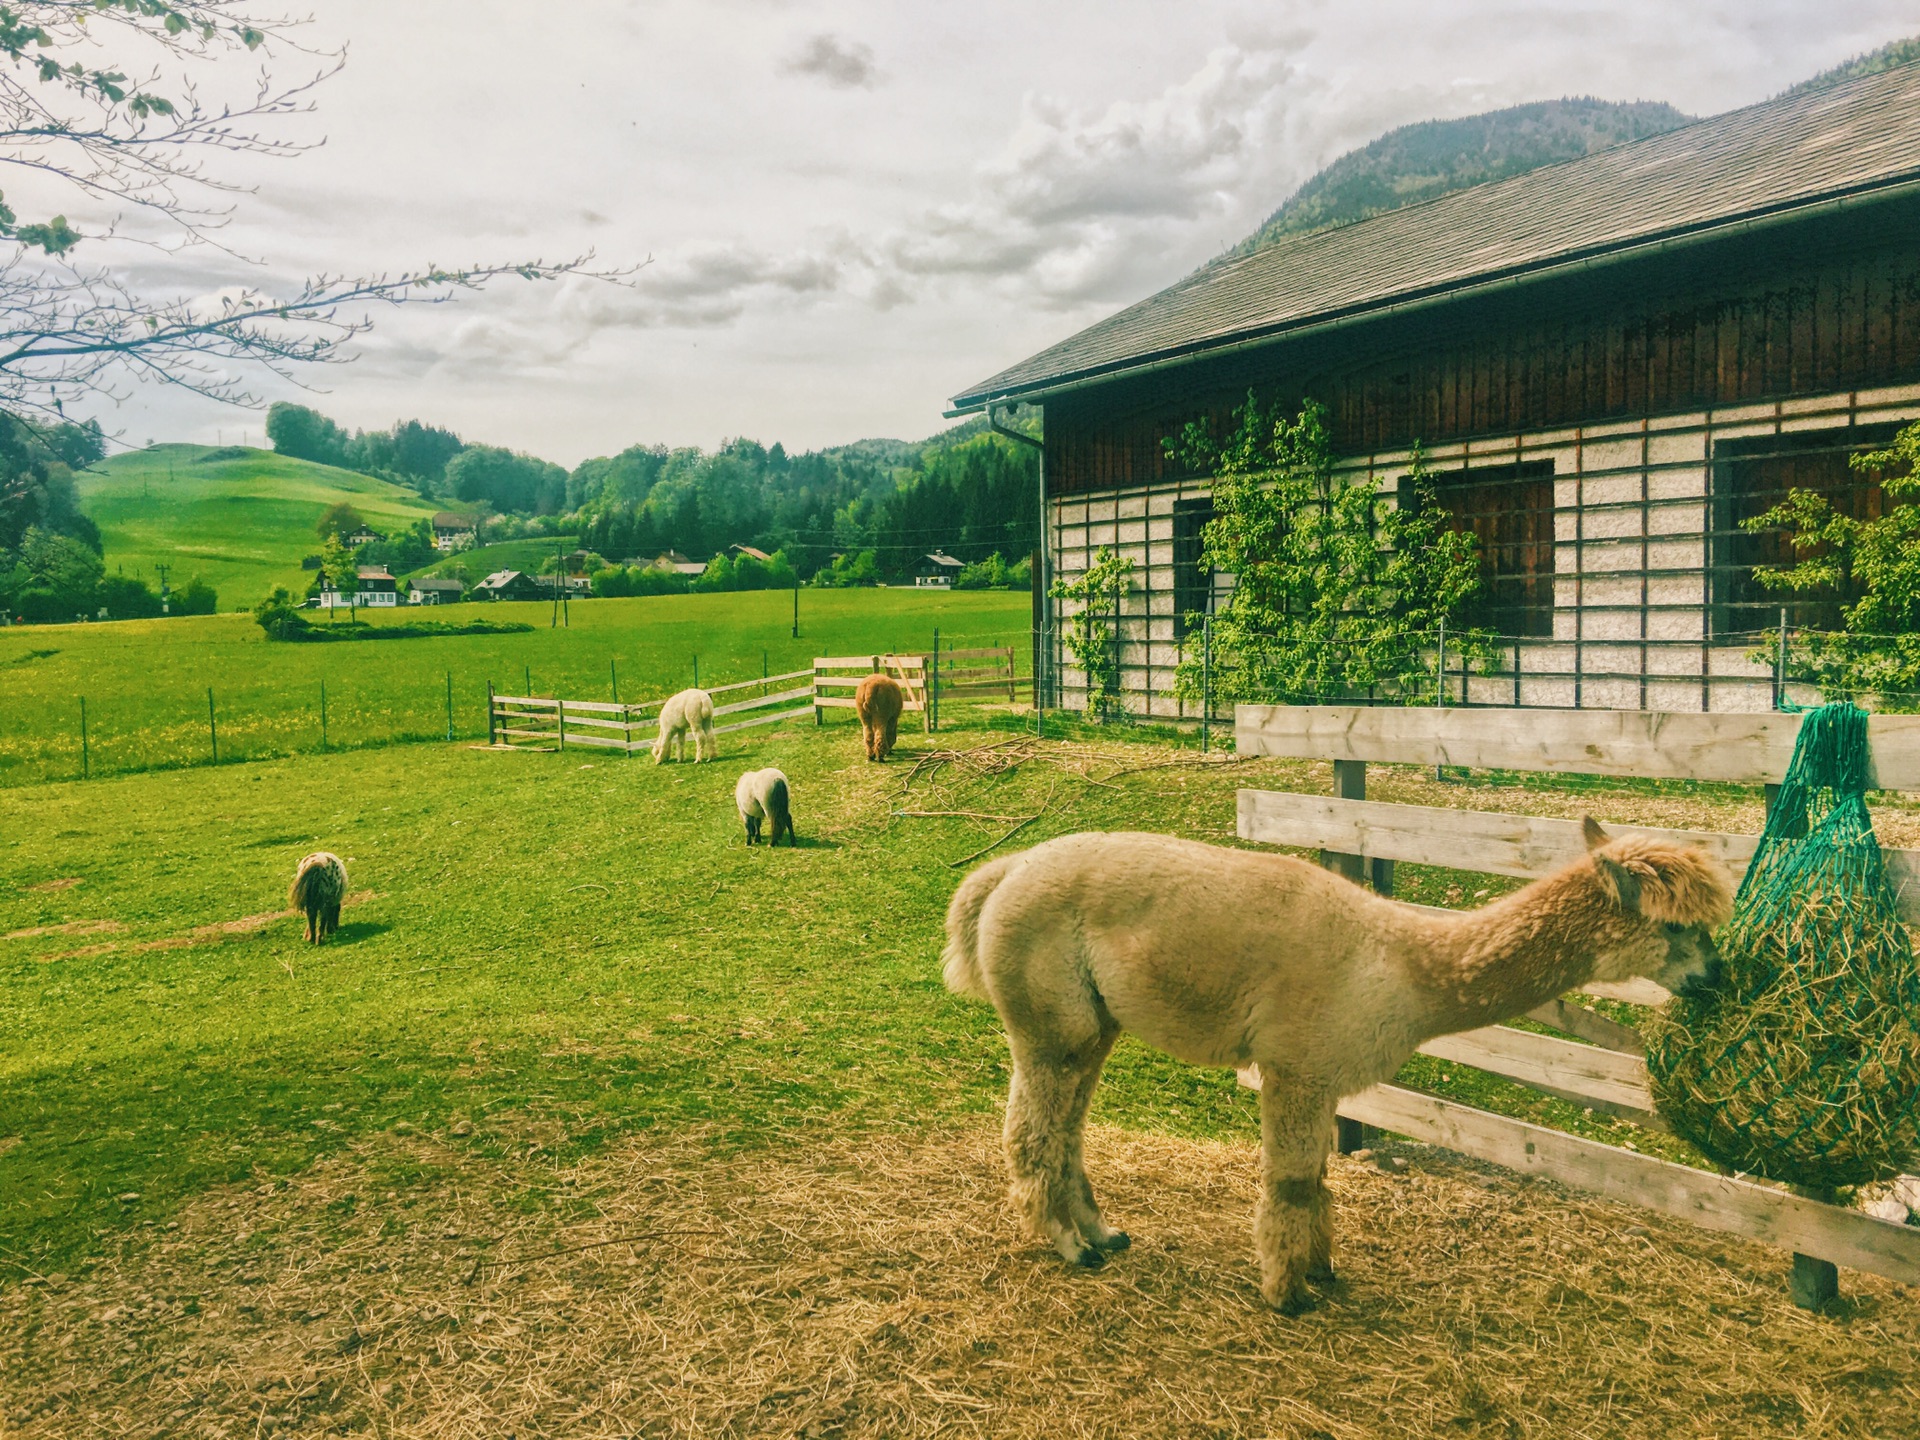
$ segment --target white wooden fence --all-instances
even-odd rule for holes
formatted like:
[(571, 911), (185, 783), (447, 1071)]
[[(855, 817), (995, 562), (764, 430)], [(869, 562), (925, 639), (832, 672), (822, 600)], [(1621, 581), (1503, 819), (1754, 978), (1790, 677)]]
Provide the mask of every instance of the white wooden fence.
[(904, 691), (903, 712), (921, 714), (924, 729), (931, 732), (932, 718), (927, 701), (928, 656), (923, 655), (884, 655), (817, 658), (813, 663), (812, 708), (816, 724), (821, 723), (826, 708), (855, 708), (854, 691), (869, 674), (883, 672), (895, 679)]
[[(489, 743), (515, 748), (562, 750), (573, 747), (600, 747), (630, 754), (649, 749), (657, 735), (660, 708), (668, 697), (628, 704), (495, 694), (489, 689)], [(812, 672), (802, 670), (729, 685), (702, 687), (718, 701), (729, 695), (740, 697), (715, 705), (715, 718), (743, 716), (714, 727), (717, 735), (813, 714)]]
[[(1367, 763), (1465, 766), (1523, 771), (1705, 779), (1777, 787), (1791, 756), (1801, 716), (1472, 708), (1242, 707), (1235, 714), (1239, 753), (1333, 761), (1333, 797), (1244, 790), (1238, 796), (1238, 835), (1248, 840), (1318, 849), (1327, 868), (1391, 895), (1395, 861), (1528, 878), (1549, 874), (1585, 851), (1578, 822), (1367, 801)], [(1837, 1291), (1836, 1263), (1920, 1285), (1920, 1228), (1898, 1225), (1782, 1188), (1706, 1172), (1395, 1086), (1381, 1085), (1341, 1102), (1340, 1148), (1358, 1149), (1367, 1124), (1795, 1252), (1790, 1288), (1797, 1304), (1815, 1307)], [(1638, 1032), (1568, 1000), (1554, 1000), (1527, 1017), (1576, 1038), (1560, 1038), (1497, 1025), (1433, 1040), (1422, 1053), (1479, 1069), (1652, 1129), (1666, 1128), (1655, 1112)], [(1877, 789), (1920, 789), (1920, 716), (1874, 716), (1868, 724)], [(1616, 825), (1600, 816), (1611, 832), (1661, 835), (1703, 845), (1741, 873), (1754, 855), (1758, 837)], [(1886, 851), (1888, 872), (1909, 925), (1920, 918), (1920, 851)], [(1588, 993), (1650, 1006), (1670, 998), (1656, 983), (1642, 981), (1588, 987)], [(1258, 1087), (1258, 1074), (1242, 1071), (1241, 1082)]]

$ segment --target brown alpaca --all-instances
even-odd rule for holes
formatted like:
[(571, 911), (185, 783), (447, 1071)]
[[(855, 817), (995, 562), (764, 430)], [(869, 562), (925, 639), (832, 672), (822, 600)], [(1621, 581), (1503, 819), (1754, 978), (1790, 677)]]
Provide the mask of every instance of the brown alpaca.
[(1013, 1068), (1004, 1139), (1015, 1209), (1070, 1262), (1093, 1266), (1130, 1241), (1103, 1223), (1082, 1165), (1082, 1129), (1103, 1062), (1122, 1029), (1193, 1065), (1261, 1068), (1262, 1184), (1254, 1228), (1265, 1299), (1290, 1313), (1310, 1304), (1306, 1281), (1331, 1279), (1331, 1202), (1323, 1183), (1338, 1100), (1391, 1078), (1424, 1040), (1505, 1020), (1591, 981), (1647, 976), (1680, 991), (1718, 969), (1709, 929), (1729, 918), (1733, 883), (1724, 866), (1700, 850), (1644, 837), (1609, 838), (1589, 819), (1587, 857), (1478, 911), (1440, 914), (1379, 897), (1302, 860), (1146, 834), (1083, 834), (1061, 838), (977, 869), (960, 886), (947, 911), (946, 985), (994, 1004), (1008, 1030)]
[(319, 944), (337, 930), (341, 906), (346, 892), (347, 876), (344, 863), (338, 856), (329, 852), (316, 852), (303, 858), (299, 863), (289, 893), (290, 906), (306, 915), (306, 940)]
[(903, 709), (904, 697), (900, 686), (892, 677), (876, 671), (861, 681), (854, 696), (868, 760), (885, 762), (896, 744), (898, 724)]

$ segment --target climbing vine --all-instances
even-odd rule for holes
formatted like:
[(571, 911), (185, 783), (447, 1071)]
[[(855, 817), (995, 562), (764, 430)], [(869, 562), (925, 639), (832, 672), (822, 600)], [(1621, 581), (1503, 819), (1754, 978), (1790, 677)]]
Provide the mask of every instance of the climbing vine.
[(1077, 607), (1066, 619), (1062, 640), (1087, 678), (1087, 718), (1101, 721), (1124, 714), (1120, 682), (1118, 622), (1120, 600), (1124, 586), (1133, 569), (1133, 562), (1102, 546), (1089, 569), (1075, 579), (1057, 581), (1048, 592), (1054, 599), (1070, 602)]

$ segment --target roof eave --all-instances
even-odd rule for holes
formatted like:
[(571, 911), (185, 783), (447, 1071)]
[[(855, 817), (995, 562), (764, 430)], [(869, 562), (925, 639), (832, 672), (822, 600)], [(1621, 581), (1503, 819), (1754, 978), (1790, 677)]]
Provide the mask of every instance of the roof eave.
[(1151, 372), (1288, 339), (1336, 331), (1364, 321), (1413, 312), (1464, 299), (1786, 223), (1867, 203), (1877, 203), (1920, 194), (1920, 169), (1822, 195), (1577, 252), (1355, 306), (1217, 336), (993, 390), (978, 390), (957, 395), (944, 418), (957, 418), (1005, 404), (1042, 404), (1053, 396), (1100, 381)]

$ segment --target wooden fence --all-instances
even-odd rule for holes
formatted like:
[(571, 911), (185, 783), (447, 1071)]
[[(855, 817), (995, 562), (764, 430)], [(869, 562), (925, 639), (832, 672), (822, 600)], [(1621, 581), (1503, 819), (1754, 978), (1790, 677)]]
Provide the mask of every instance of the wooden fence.
[[(629, 755), (649, 749), (657, 736), (660, 708), (668, 697), (629, 704), (499, 695), (489, 687), (489, 742), (494, 745), (541, 750), (562, 750), (572, 747), (597, 747), (617, 750)], [(730, 694), (741, 697), (715, 705), (716, 722), (727, 715), (745, 717), (716, 725), (716, 735), (812, 714), (812, 672), (803, 670), (728, 685), (703, 687), (717, 701)], [(774, 688), (795, 681), (809, 681), (803, 685)], [(767, 693), (742, 695), (750, 690)]]
[[(1366, 764), (1454, 765), (1523, 771), (1702, 779), (1767, 786), (1769, 801), (1786, 768), (1802, 717), (1790, 714), (1716, 715), (1685, 713), (1242, 705), (1235, 714), (1238, 752), (1333, 761), (1333, 797), (1244, 790), (1238, 796), (1238, 835), (1248, 840), (1319, 849), (1326, 867), (1390, 895), (1396, 861), (1528, 878), (1549, 874), (1585, 851), (1578, 822), (1366, 801)], [(1786, 1189), (1691, 1168), (1395, 1086), (1381, 1085), (1341, 1102), (1340, 1148), (1360, 1149), (1368, 1125), (1793, 1251), (1790, 1289), (1796, 1303), (1813, 1308), (1837, 1292), (1836, 1263), (1920, 1285), (1920, 1231)], [(1666, 1128), (1655, 1110), (1638, 1032), (1563, 998), (1531, 1011), (1528, 1017), (1573, 1039), (1495, 1025), (1430, 1041), (1421, 1053), (1485, 1071), (1654, 1130)], [(1875, 716), (1868, 724), (1877, 789), (1920, 789), (1920, 716)], [(1609, 831), (1658, 835), (1703, 845), (1741, 873), (1754, 855), (1757, 837), (1615, 825)], [(1909, 924), (1920, 915), (1920, 851), (1890, 850), (1885, 857)], [(1586, 987), (1588, 993), (1647, 1006), (1671, 998), (1652, 980)], [(1241, 1082), (1258, 1087), (1257, 1073), (1242, 1071)]]
[(903, 711), (921, 715), (924, 730), (931, 731), (933, 719), (927, 700), (928, 656), (895, 654), (846, 657), (821, 657), (813, 662), (812, 707), (816, 724), (821, 723), (826, 709), (855, 707), (854, 690), (870, 673), (883, 672), (893, 677), (904, 690)]

